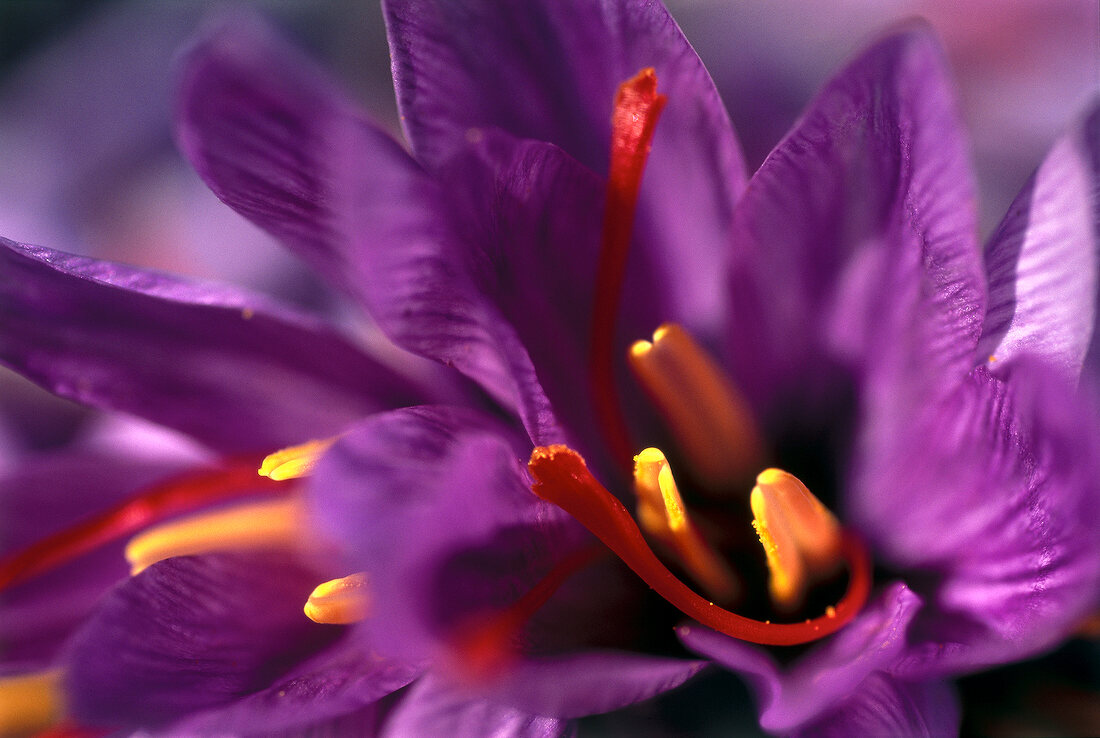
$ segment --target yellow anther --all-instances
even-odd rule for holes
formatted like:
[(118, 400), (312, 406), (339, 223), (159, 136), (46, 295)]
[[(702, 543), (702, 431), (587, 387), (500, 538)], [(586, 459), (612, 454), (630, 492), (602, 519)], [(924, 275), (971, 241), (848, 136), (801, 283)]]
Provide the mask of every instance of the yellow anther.
[(782, 470), (768, 469), (759, 474), (749, 500), (754, 517), (753, 525), (763, 545), (769, 570), (769, 590), (776, 607), (790, 612), (799, 606), (811, 581), (834, 571), (841, 561), (841, 530), (837, 519), (796, 477)]
[(315, 622), (325, 624), (348, 624), (362, 621), (368, 614), (369, 601), (366, 587), (367, 581), (365, 573), (360, 572), (345, 577), (325, 582), (317, 586), (310, 595), (304, 607), (305, 615)]
[(667, 459), (659, 449), (647, 448), (635, 457), (634, 487), (637, 499), (637, 514), (642, 529), (665, 545), (674, 552), (685, 570), (714, 598), (724, 601), (732, 600), (739, 590), (737, 579), (720, 555), (701, 534), (693, 523), (685, 506)]
[(661, 493), (669, 528), (675, 533), (688, 527), (688, 522), (681, 497), (670, 467), (666, 463), (658, 473), (658, 484)]
[(301, 500), (295, 497), (242, 505), (188, 517), (151, 528), (134, 537), (126, 547), (125, 555), (131, 566), (131, 574), (136, 574), (158, 561), (175, 556), (191, 555), (218, 551), (269, 548), (293, 548), (309, 536), (304, 533), (305, 518)]
[(762, 443), (751, 412), (742, 396), (730, 383), (721, 369), (682, 327), (665, 323), (654, 332), (653, 341), (638, 341), (631, 347), (628, 358), (631, 368), (668, 423), (695, 476), (709, 489), (718, 490), (730, 487), (759, 465)]
[(259, 475), (268, 477), (276, 481), (298, 478), (310, 474), (320, 458), (334, 443), (336, 438), (320, 440), (314, 440), (277, 451), (265, 457), (258, 471)]
[(62, 674), (60, 670), (50, 670), (12, 676), (0, 677), (0, 736), (28, 735), (46, 729), (61, 719), (63, 712), (60, 683)]

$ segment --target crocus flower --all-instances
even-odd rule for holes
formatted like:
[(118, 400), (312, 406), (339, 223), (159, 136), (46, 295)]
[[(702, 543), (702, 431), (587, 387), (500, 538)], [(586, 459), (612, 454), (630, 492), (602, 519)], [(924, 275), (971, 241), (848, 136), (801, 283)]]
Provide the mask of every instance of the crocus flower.
[[(846, 630), (782, 672), (768, 655), (695, 625), (679, 631), (688, 647), (752, 676), (761, 693), (763, 727), (776, 731), (843, 726), (915, 731), (952, 729), (956, 717), (946, 677), (1033, 655), (1063, 639), (1096, 601), (1097, 553), (1092, 528), (1094, 420), (1076, 388), (1093, 321), (1095, 118), (1083, 123), (1056, 148), (980, 256), (965, 149), (938, 48), (924, 30), (908, 30), (877, 44), (832, 81), (747, 186), (731, 130), (704, 71), (661, 8), (624, 3), (607, 8), (392, 3), (387, 8), (396, 82), (413, 159), (357, 117), (330, 87), (286, 85), (285, 65), (234, 44), (192, 76), (182, 137), (198, 168), (224, 200), (277, 234), (360, 298), (395, 342), (460, 369), (520, 416), (531, 442), (547, 450), (564, 441), (584, 453), (593, 472), (580, 487), (629, 495), (621, 469), (623, 437), (672, 438), (700, 507), (737, 517), (728, 493), (745, 469), (709, 471), (702, 465), (759, 443), (759, 457), (797, 474), (866, 540), (881, 571), (894, 571)], [(377, 603), (370, 622), (381, 648), (404, 658), (446, 658), (464, 621), (486, 609), (506, 612), (575, 545), (571, 526), (539, 506), (514, 458), (517, 440), (440, 410), (378, 417), (346, 435), (321, 464), (312, 487), (318, 512), (370, 576)], [(675, 417), (686, 405), (707, 432), (738, 413), (708, 417), (697, 357), (663, 384), (642, 379), (673, 431), (662, 435), (621, 366), (590, 361), (589, 354), (615, 356), (662, 321), (676, 321), (688, 338), (672, 357), (694, 356), (696, 341), (712, 348), (734, 406), (748, 407), (710, 452)], [(592, 710), (592, 693), (570, 691), (592, 637), (542, 612), (531, 613), (521, 662), (491, 691), (496, 701), (567, 718)], [(614, 312), (621, 264), (599, 273), (600, 250), (616, 244), (631, 207), (613, 199), (637, 184), (640, 167), (617, 173), (615, 160), (630, 144), (608, 136), (615, 88), (648, 66), (668, 96), (642, 181), (621, 310)], [(562, 594), (621, 628), (641, 616), (605, 585)], [(425, 680), (394, 717), (401, 725), (436, 726), (426, 708), (444, 686)], [(623, 434), (607, 400), (621, 392), (629, 419)], [(569, 509), (607, 541), (602, 524), (577, 502)], [(611, 150), (610, 185), (600, 178)], [(1074, 286), (1054, 294), (1050, 281)]]
[[(463, 371), (520, 420), (522, 430), (474, 411), (427, 407), (377, 415), (346, 431), (320, 462), (309, 486), (313, 513), (367, 578), (370, 614), (346, 639), (397, 664), (432, 664), (385, 721), (393, 733), (558, 733), (564, 719), (614, 709), (681, 683), (699, 669), (670, 636), (678, 614), (606, 561), (589, 566), (582, 523), (669, 601), (698, 620), (676, 630), (686, 647), (748, 676), (760, 693), (762, 727), (775, 731), (945, 733), (957, 720), (947, 677), (1035, 654), (1061, 640), (1096, 601), (1095, 421), (1076, 387), (1092, 338), (1095, 286), (1096, 116), (1056, 148), (980, 258), (963, 147), (936, 46), (922, 30), (903, 31), (875, 46), (832, 81), (750, 182), (746, 182), (731, 129), (705, 72), (663, 8), (653, 3), (488, 5), (416, 2), (387, 5), (397, 85), (412, 156), (366, 121), (311, 69), (256, 28), (212, 34), (193, 51), (184, 79), (180, 140), (217, 195), (282, 239), (362, 302), (396, 343)], [(198, 607), (217, 610), (212, 576), (248, 591), (279, 586), (255, 574), (258, 561), (163, 561), (122, 588), (77, 643), (70, 687), (78, 701), (105, 703), (153, 684), (161, 705), (189, 703), (206, 688), (200, 679), (180, 687), (111, 665), (112, 644), (139, 654), (142, 622), (171, 626), (157, 591), (198, 592)], [(629, 500), (629, 455), (636, 437), (666, 446), (673, 465), (646, 451), (638, 454), (639, 519), (667, 562), (733, 603), (736, 589), (775, 598), (774, 606), (748, 602), (750, 621), (697, 596), (660, 562), (607, 487)], [(781, 670), (772, 655), (738, 641), (803, 642), (843, 625), (840, 632)], [(767, 462), (797, 474), (825, 505), (785, 471), (759, 473), (751, 503), (769, 565), (748, 553), (750, 501), (736, 494)], [(664, 320), (676, 322), (631, 351), (641, 393), (616, 357)], [(883, 574), (866, 606), (864, 541)], [(1072, 284), (1068, 299), (1050, 294), (1051, 278)], [(267, 598), (235, 594), (229, 612)], [(258, 717), (275, 706), (264, 702), (239, 708)], [(286, 634), (276, 617), (261, 641)]]

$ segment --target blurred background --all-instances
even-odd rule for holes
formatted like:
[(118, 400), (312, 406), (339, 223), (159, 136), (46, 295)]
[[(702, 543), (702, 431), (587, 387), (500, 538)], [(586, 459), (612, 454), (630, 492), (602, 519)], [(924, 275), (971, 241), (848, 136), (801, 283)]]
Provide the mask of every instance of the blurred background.
[[(175, 55), (211, 9), (227, 4), (205, 0), (3, 0), (0, 4), (0, 234), (21, 241), (242, 285), (337, 317), (342, 309), (293, 258), (214, 198), (177, 154), (172, 141), (171, 118)], [(1094, 0), (671, 0), (667, 3), (713, 75), (727, 105), (751, 167), (756, 167), (790, 127), (817, 89), (852, 55), (889, 27), (912, 17), (925, 17), (940, 34), (953, 69), (980, 190), (982, 237), (987, 235), (1056, 137), (1100, 90), (1100, 5)], [(1039, 661), (962, 681), (966, 733), (995, 735), (1100, 735), (1100, 653), (1094, 633)], [(334, 72), (375, 117), (396, 131), (396, 115), (380, 10), (371, 0), (252, 0)], [(45, 393), (0, 368), (0, 470), (102, 433), (103, 418)], [(747, 697), (734, 678), (719, 674), (661, 704), (632, 709), (624, 735), (637, 735), (691, 713), (693, 731), (718, 726), (734, 734), (753, 732), (754, 721), (728, 709)], [(582, 734), (607, 734), (613, 725), (597, 717), (585, 724)]]

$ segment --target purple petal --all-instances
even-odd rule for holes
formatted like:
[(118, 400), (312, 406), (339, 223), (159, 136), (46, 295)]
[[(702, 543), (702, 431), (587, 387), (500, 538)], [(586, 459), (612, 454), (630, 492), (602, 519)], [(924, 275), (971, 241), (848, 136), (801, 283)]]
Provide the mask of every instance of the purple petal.
[[(1100, 187), (1100, 101), (1094, 101), (1082, 125), (1084, 149), (1094, 185), (1094, 194)], [(1085, 363), (1094, 380), (1100, 379), (1100, 332), (1094, 330)], [(1093, 235), (1100, 233), (1100, 197), (1093, 197)], [(1098, 295), (1093, 311), (1100, 311), (1100, 295)]]
[(331, 643), (343, 630), (314, 624), (302, 615), (302, 606), (321, 577), (281, 551), (252, 554), (173, 558), (158, 563), (123, 584), (102, 602), (94, 617), (74, 635), (67, 654), (66, 692), (74, 719), (87, 724), (126, 727), (161, 725), (203, 710), (221, 707), (271, 686), (304, 658)]
[(336, 734), (353, 734), (349, 730), (354, 725), (356, 735), (372, 734), (375, 715), (362, 709), (411, 682), (417, 675), (417, 669), (380, 659), (366, 652), (357, 639), (345, 637), (322, 652), (298, 665), (264, 689), (244, 697), (227, 707), (206, 712), (173, 726), (171, 732), (183, 735), (209, 735), (274, 733), (345, 717), (368, 723), (340, 721), (335, 725), (346, 732)]
[(365, 119), (309, 63), (257, 20), (227, 22), (198, 43), (187, 58), (181, 94), (180, 140), (186, 154), (220, 198), (276, 236), (365, 305), (389, 337), (404, 348), (461, 370), (508, 407), (517, 409), (537, 443), (560, 441), (549, 407), (522, 346), (492, 304), (475, 288), (469, 259), (474, 250), (457, 235), (451, 205), (444, 191), (386, 134)]
[(828, 368), (838, 365), (865, 377), (903, 374), (913, 387), (942, 375), (959, 376), (971, 367), (984, 309), (983, 274), (976, 242), (975, 207), (965, 147), (940, 49), (929, 33), (918, 29), (890, 36), (867, 51), (828, 84), (792, 132), (764, 162), (738, 205), (733, 243), (737, 245), (731, 283), (731, 358), (737, 378), (764, 411), (790, 400), (791, 394), (835, 393), (836, 387), (822, 382)]
[(509, 606), (539, 581), (578, 538), (580, 528), (533, 494), (520, 456), (492, 421), (470, 412), (444, 408), (414, 408), (372, 417), (345, 435), (324, 457), (311, 482), (312, 507), (319, 524), (346, 548), (351, 566), (368, 574), (372, 606), (371, 632), (381, 652), (409, 661), (440, 656), (443, 638), (469, 618)]
[(341, 127), (351, 127), (370, 141), (378, 166), (374, 176), (407, 176), (416, 167), (389, 135), (362, 120), (346, 96), (314, 65), (256, 17), (239, 13), (222, 20), (196, 41), (184, 58), (178, 101), (178, 136), (181, 149), (203, 179), (220, 199), (286, 244), (330, 280), (355, 294), (356, 286), (349, 281), (338, 220), (333, 211), (333, 140), (342, 136)]
[(892, 567), (920, 570), (929, 584), (928, 605), (914, 626), (914, 647), (901, 673), (916, 679), (977, 669), (1028, 657), (1063, 640), (1095, 604), (1100, 578), (1100, 545), (1096, 536), (1100, 438), (1089, 402), (1077, 394), (1059, 371), (1018, 358), (1002, 378), (980, 367), (950, 395), (894, 422), (889, 444), (872, 457), (850, 498), (857, 527), (874, 542), (876, 556)]
[(806, 736), (846, 738), (850, 736), (898, 736), (951, 738), (958, 735), (960, 716), (958, 701), (954, 691), (950, 686), (939, 682), (903, 682), (879, 673), (871, 676), (861, 684), (859, 690), (842, 702), (836, 710), (796, 732), (795, 736)]
[[(1100, 289), (1100, 224), (1094, 211), (1094, 196), (1100, 177), (1088, 147), (1089, 131), (1086, 123), (1061, 138), (1017, 198), (985, 248), (985, 259), (989, 282), (989, 304), (977, 358), (980, 363), (993, 356), (997, 362), (1007, 361), (1020, 353), (1032, 353), (1078, 376), (1093, 333), (1097, 294)], [(1093, 114), (1093, 128), (1100, 130), (1100, 111)], [(1100, 132), (1093, 131), (1092, 139), (1100, 138)]]
[(230, 289), (188, 282), (170, 276), (0, 239), (0, 267), (6, 276), (0, 286), (0, 313), (5, 319), (0, 342), (0, 361), (61, 396), (100, 408), (124, 411), (181, 431), (219, 449), (229, 451), (267, 451), (314, 437), (331, 435), (352, 420), (385, 407), (409, 403), (424, 394), (344, 340), (311, 321)]
[(642, 187), (638, 221), (639, 245), (654, 261), (654, 270), (666, 277), (662, 288), (674, 307), (666, 318), (682, 320), (692, 326), (710, 330), (722, 316), (722, 270), (715, 267), (726, 262), (732, 206), (744, 187), (744, 164), (728, 118), (708, 73), (665, 8), (657, 2), (592, 3), (580, 0), (509, 3), (416, 0), (387, 2), (385, 8), (399, 104), (407, 136), (418, 159), (433, 171), (467, 146), (467, 137), (484, 129), (499, 128), (517, 137), (554, 143), (594, 172), (607, 171), (612, 103), (618, 85), (647, 67), (655, 68), (660, 88), (669, 98), (658, 126)]
[(574, 718), (613, 711), (648, 699), (681, 685), (699, 673), (707, 664), (703, 661), (653, 657), (626, 652), (584, 652), (555, 657), (526, 658), (509, 670), (506, 677), (484, 688), (485, 696), (502, 704), (516, 707), (531, 714), (548, 715), (560, 718)]
[[(180, 470), (180, 465), (167, 461), (133, 460), (100, 454), (68, 452), (24, 461), (19, 468), (0, 479), (0, 552), (11, 553), (66, 528), (99, 509), (106, 507)], [(5, 662), (23, 662), (30, 668), (46, 667), (69, 632), (86, 617), (109, 588), (129, 574), (120, 542), (0, 592), (0, 651)]]
[(783, 671), (765, 651), (698, 625), (680, 626), (677, 634), (687, 647), (743, 675), (755, 692), (760, 710), (760, 724), (767, 731), (786, 733), (822, 716), (840, 699), (856, 690), (871, 675), (888, 669), (905, 650), (907, 629), (921, 605), (919, 598), (901, 583), (895, 583), (867, 607), (845, 628)]
[(569, 734), (569, 725), (560, 719), (527, 713), (515, 708), (501, 705), (485, 700), (470, 699), (467, 695), (451, 688), (436, 676), (428, 676), (418, 681), (409, 691), (390, 717), (381, 734), (386, 738), (402, 738), (406, 736), (491, 736), (495, 738), (553, 738)]

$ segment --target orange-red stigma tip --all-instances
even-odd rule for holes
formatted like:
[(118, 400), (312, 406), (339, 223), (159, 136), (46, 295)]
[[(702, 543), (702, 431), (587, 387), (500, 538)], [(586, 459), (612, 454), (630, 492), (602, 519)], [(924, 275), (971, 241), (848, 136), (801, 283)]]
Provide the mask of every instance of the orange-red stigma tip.
[(529, 461), (529, 469), (536, 481), (533, 490), (541, 497), (561, 507), (601, 540), (659, 595), (686, 615), (706, 626), (735, 638), (764, 645), (795, 645), (814, 641), (835, 632), (845, 625), (862, 609), (870, 590), (871, 570), (866, 550), (857, 538), (845, 532), (840, 545), (849, 570), (848, 590), (829, 614), (800, 623), (773, 623), (757, 621), (728, 611), (697, 595), (664, 566), (649, 547), (633, 518), (623, 505), (592, 476), (580, 455), (564, 446), (536, 448)]
[(257, 462), (253, 458), (215, 469), (208, 469), (178, 476), (151, 487), (103, 512), (62, 530), (0, 560), (0, 590), (60, 566), (97, 548), (172, 516), (203, 506), (256, 494), (270, 494), (273, 490), (288, 489), (287, 485), (256, 475)]
[(611, 141), (600, 257), (597, 271), (590, 340), (589, 377), (596, 415), (615, 455), (628, 464), (632, 455), (630, 438), (619, 409), (614, 381), (614, 326), (621, 294), (639, 189), (658, 119), (667, 98), (656, 92), (657, 77), (653, 68), (646, 68), (620, 85), (615, 98), (611, 121)]

